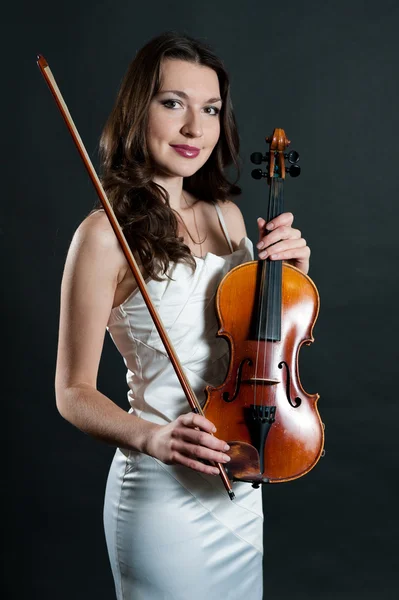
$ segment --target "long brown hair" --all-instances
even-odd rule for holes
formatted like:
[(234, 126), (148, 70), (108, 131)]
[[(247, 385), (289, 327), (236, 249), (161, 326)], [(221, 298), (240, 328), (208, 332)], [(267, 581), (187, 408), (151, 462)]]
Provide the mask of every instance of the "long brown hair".
[(130, 247), (136, 252), (147, 274), (154, 279), (160, 279), (160, 274), (165, 274), (170, 262), (186, 261), (195, 269), (195, 262), (189, 249), (177, 235), (178, 223), (175, 213), (169, 205), (169, 196), (164, 188), (152, 181), (154, 173), (154, 165), (149, 152), (146, 139), (149, 106), (153, 97), (160, 89), (161, 64), (163, 59), (178, 59), (209, 67), (215, 71), (218, 77), (222, 101), (220, 117), (220, 138), (207, 161), (194, 175), (183, 179), (183, 188), (199, 199), (208, 202), (222, 201), (241, 192), (240, 188), (227, 180), (223, 169), (234, 163), (238, 180), (239, 170), (238, 156), (239, 140), (230, 95), (230, 87), (228, 75), (222, 62), (207, 45), (188, 36), (169, 31), (152, 39), (139, 51), (129, 67), (122, 82), (113, 108), (104, 128), (100, 142), (100, 151), (102, 162), (102, 183)]

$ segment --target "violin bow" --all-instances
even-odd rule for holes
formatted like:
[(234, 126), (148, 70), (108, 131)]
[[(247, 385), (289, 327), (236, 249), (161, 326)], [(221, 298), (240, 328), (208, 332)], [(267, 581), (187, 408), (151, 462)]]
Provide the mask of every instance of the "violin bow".
[[(139, 289), (167, 353), (184, 392), (192, 412), (204, 416), (202, 408), (186, 376), (168, 335), (163, 325), (158, 312), (150, 297), (143, 277), (113, 210), (76, 127), (48, 64), (43, 55), (37, 55), (37, 64), (50, 90), (66, 124), (98, 195), (108, 219), (121, 246), (127, 261), (136, 280)], [(224, 468), (221, 463), (213, 463), (218, 467), (220, 476), (231, 500), (235, 497), (231, 483)]]

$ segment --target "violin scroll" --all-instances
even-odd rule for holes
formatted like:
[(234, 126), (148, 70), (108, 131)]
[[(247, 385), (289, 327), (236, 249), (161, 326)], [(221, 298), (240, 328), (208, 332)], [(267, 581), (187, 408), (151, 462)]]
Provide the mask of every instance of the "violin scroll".
[[(251, 154), (250, 159), (254, 164), (260, 164), (265, 161), (267, 168), (267, 172), (260, 169), (254, 169), (251, 174), (254, 179), (267, 178), (269, 183), (271, 179), (276, 178), (285, 179), (286, 171), (292, 177), (296, 177), (300, 175), (301, 171), (301, 167), (297, 164), (299, 160), (299, 155), (297, 151), (293, 150), (289, 152), (284, 152), (291, 142), (287, 138), (283, 129), (274, 129), (273, 134), (265, 138), (267, 143), (269, 143), (269, 150), (265, 155), (260, 152), (255, 152)], [(285, 166), (285, 159), (289, 162), (290, 166)]]

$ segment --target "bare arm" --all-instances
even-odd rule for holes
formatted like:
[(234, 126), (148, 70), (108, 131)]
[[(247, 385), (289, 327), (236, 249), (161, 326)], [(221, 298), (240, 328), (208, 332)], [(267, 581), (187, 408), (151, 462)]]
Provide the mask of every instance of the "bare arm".
[(116, 238), (104, 215), (97, 213), (87, 218), (80, 226), (74, 236), (66, 260), (61, 289), (61, 302), (59, 336), (56, 372), (56, 400), (58, 409), (62, 416), (84, 432), (113, 445), (144, 451), (146, 439), (150, 433), (152, 424), (135, 419), (95, 388), (106, 327), (123, 263), (123, 257)]
[(67, 257), (61, 289), (61, 303), (59, 337), (56, 372), (56, 399), (58, 410), (64, 418), (89, 435), (115, 446), (143, 452), (155, 456), (166, 463), (178, 463), (203, 472), (218, 474), (218, 470), (202, 463), (201, 459), (227, 462), (228, 458), (222, 452), (226, 443), (209, 434), (213, 431), (213, 424), (203, 417), (191, 414), (183, 415), (173, 422), (163, 426), (148, 422), (124, 411), (96, 388), (98, 370), (107, 323), (113, 303), (116, 288), (126, 267), (124, 255), (104, 213), (96, 213), (85, 220), (74, 235)]

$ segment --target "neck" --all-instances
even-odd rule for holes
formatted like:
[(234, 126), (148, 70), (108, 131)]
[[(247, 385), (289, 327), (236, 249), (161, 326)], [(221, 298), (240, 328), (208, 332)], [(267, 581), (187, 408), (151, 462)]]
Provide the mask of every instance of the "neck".
[[(174, 210), (179, 211), (188, 208), (183, 195), (183, 177), (164, 177), (161, 175), (159, 176), (155, 176), (153, 180), (156, 183), (160, 185), (168, 192), (169, 196), (169, 201), (170, 207)], [(187, 193), (185, 195), (188, 201), (189, 201)]]

